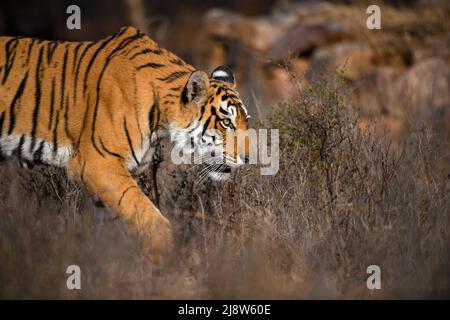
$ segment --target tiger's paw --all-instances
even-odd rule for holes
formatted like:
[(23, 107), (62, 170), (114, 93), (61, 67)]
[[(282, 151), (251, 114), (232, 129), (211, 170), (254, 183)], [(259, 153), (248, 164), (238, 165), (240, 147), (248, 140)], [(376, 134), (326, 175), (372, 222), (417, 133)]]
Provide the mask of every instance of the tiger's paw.
[(148, 230), (146, 230), (146, 237), (143, 248), (145, 255), (149, 258), (149, 262), (153, 265), (162, 266), (168, 265), (173, 257), (175, 248), (175, 244), (173, 232), (170, 222), (166, 218), (160, 215), (152, 223)]

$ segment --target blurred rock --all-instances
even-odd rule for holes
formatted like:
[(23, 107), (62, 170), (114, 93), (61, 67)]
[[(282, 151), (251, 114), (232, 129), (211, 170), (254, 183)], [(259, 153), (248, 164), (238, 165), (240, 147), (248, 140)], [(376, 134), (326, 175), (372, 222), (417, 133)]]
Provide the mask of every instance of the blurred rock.
[(284, 33), (286, 29), (296, 22), (289, 18), (284, 19), (264, 17), (250, 18), (227, 10), (219, 9), (211, 9), (205, 16), (204, 20), (205, 28), (211, 37), (226, 40), (232, 40), (239, 39), (244, 45), (249, 47), (254, 50), (264, 51), (271, 47)]
[(315, 48), (337, 42), (343, 40), (348, 34), (348, 32), (342, 23), (331, 21), (327, 21), (322, 23), (311, 25), (305, 25), (299, 24), (288, 30), (284, 36), (280, 38), (277, 42), (267, 54), (267, 58), (277, 61), (281, 61), (288, 58), (292, 55), (303, 55), (312, 52)]
[(270, 99), (270, 101), (274, 101), (287, 99), (298, 93), (298, 90), (302, 88), (306, 81), (304, 76), (309, 67), (309, 60), (304, 58), (299, 58), (295, 59), (290, 59), (284, 67), (277, 65), (269, 64), (264, 67), (264, 78), (266, 79), (265, 86), (270, 89), (266, 94), (266, 98)]
[(322, 74), (336, 68), (343, 68), (344, 70), (345, 77), (350, 80), (355, 80), (363, 76), (372, 72), (374, 67), (373, 62), (375, 55), (370, 46), (366, 44), (355, 42), (345, 42), (317, 49), (312, 56), (310, 78), (313, 80), (317, 79)]
[(402, 68), (397, 68), (393, 66), (379, 66), (370, 73), (358, 79), (354, 84), (353, 95), (358, 105), (362, 107), (361, 113), (365, 116), (376, 116), (381, 115), (405, 120), (412, 117), (426, 121), (433, 121), (444, 114), (448, 115), (450, 106), (450, 66), (443, 59), (433, 57), (422, 60), (403, 72)]
[(412, 50), (413, 51), (412, 55), (415, 62), (418, 62), (427, 58), (436, 57), (440, 57), (450, 63), (450, 32), (444, 38), (438, 37), (432, 37), (425, 39), (423, 45), (417, 44), (415, 45)]
[(363, 116), (371, 116), (388, 115), (389, 111), (388, 103), (390, 94), (388, 93), (392, 90), (395, 81), (400, 73), (400, 71), (391, 66), (379, 66), (370, 73), (354, 82), (355, 89), (353, 92), (354, 97), (356, 100), (357, 105), (362, 106), (363, 110), (359, 110)]
[[(311, 14), (316, 14), (330, 9), (330, 5), (325, 2), (303, 2), (301, 3), (288, 3), (274, 9), (272, 14), (266, 16), (252, 17), (245, 16), (228, 10), (220, 9), (212, 9), (205, 14), (204, 21), (205, 28), (210, 35), (215, 38), (228, 39), (238, 39), (245, 45), (260, 52), (265, 52), (277, 46), (272, 55), (276, 55), (276, 59), (286, 57), (286, 51), (290, 51), (286, 47), (294, 41), (294, 45), (298, 47), (302, 52), (311, 48), (313, 44), (321, 43), (333, 33), (342, 33), (342, 25), (332, 22), (328, 22), (326, 19), (314, 25), (301, 25), (302, 18)], [(319, 39), (314, 40), (315, 36)], [(305, 36), (308, 40), (304, 40)]]
[[(403, 115), (407, 112), (411, 112), (418, 116), (422, 116), (429, 119), (438, 115), (445, 109), (450, 108), (450, 66), (443, 59), (434, 57), (428, 58), (417, 63), (410, 68), (407, 72), (397, 79), (390, 93), (389, 112), (396, 115)], [(407, 108), (398, 109), (399, 101), (402, 101), (401, 106), (407, 106)]]
[(222, 9), (212, 9), (205, 14), (204, 21), (204, 29), (213, 37), (226, 39), (247, 38), (247, 34), (251, 32), (251, 25), (249, 20), (244, 16), (234, 12), (228, 10)]

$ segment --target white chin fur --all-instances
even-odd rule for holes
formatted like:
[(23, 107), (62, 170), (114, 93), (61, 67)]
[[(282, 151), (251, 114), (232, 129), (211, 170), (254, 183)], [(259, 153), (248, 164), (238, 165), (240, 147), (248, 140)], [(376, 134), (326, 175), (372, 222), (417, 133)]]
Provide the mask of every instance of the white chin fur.
[(214, 181), (222, 181), (226, 180), (230, 177), (230, 173), (212, 172), (210, 172), (209, 175), (210, 179)]

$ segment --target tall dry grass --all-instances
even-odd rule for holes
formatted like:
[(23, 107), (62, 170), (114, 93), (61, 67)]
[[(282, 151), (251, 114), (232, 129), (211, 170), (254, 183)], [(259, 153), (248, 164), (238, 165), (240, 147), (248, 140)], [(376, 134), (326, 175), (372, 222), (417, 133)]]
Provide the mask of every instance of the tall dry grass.
[[(178, 244), (174, 262), (165, 269), (148, 266), (140, 255), (137, 240), (119, 220), (97, 208), (82, 187), (68, 180), (62, 171), (41, 167), (28, 172), (12, 164), (1, 167), (0, 174), (0, 298), (322, 298), (450, 298), (450, 178), (448, 146), (433, 125), (409, 126), (408, 139), (394, 146), (375, 123), (364, 129), (360, 128), (356, 111), (347, 100), (345, 87), (338, 73), (311, 85), (290, 102), (280, 104), (262, 126), (280, 129), (280, 171), (274, 176), (261, 176), (256, 165), (241, 169), (226, 183), (196, 183), (194, 170), (189, 171), (175, 188), (168, 190), (161, 209), (174, 222)], [(69, 291), (66, 287), (66, 267), (71, 264), (80, 265), (82, 272), (82, 291)], [(369, 291), (366, 286), (366, 268), (373, 264), (380, 265), (382, 273), (382, 291)]]

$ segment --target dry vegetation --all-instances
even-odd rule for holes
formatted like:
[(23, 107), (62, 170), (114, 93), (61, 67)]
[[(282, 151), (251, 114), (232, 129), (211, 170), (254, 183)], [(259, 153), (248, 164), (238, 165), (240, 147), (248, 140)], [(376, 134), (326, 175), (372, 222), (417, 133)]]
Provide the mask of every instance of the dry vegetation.
[[(444, 128), (430, 124), (410, 123), (407, 140), (393, 147), (379, 124), (372, 124), (362, 130), (338, 72), (329, 77), (315, 82), (289, 102), (280, 104), (262, 126), (280, 129), (280, 170), (276, 176), (260, 176), (258, 167), (252, 166), (240, 170), (224, 184), (196, 183), (194, 170), (188, 172), (172, 192), (164, 189), (162, 211), (170, 216), (176, 227), (178, 250), (172, 264), (163, 270), (148, 266), (140, 255), (136, 239), (119, 220), (97, 208), (82, 187), (68, 180), (62, 171), (41, 167), (28, 171), (13, 164), (0, 166), (0, 298), (387, 298), (448, 298), (450, 294), (450, 175), (448, 146), (441, 137)], [(382, 272), (382, 290), (370, 293), (366, 286), (366, 267), (372, 264), (380, 265)], [(77, 263), (82, 269), (82, 291), (66, 290), (66, 266)], [(161, 185), (165, 184), (170, 175), (160, 174)]]

